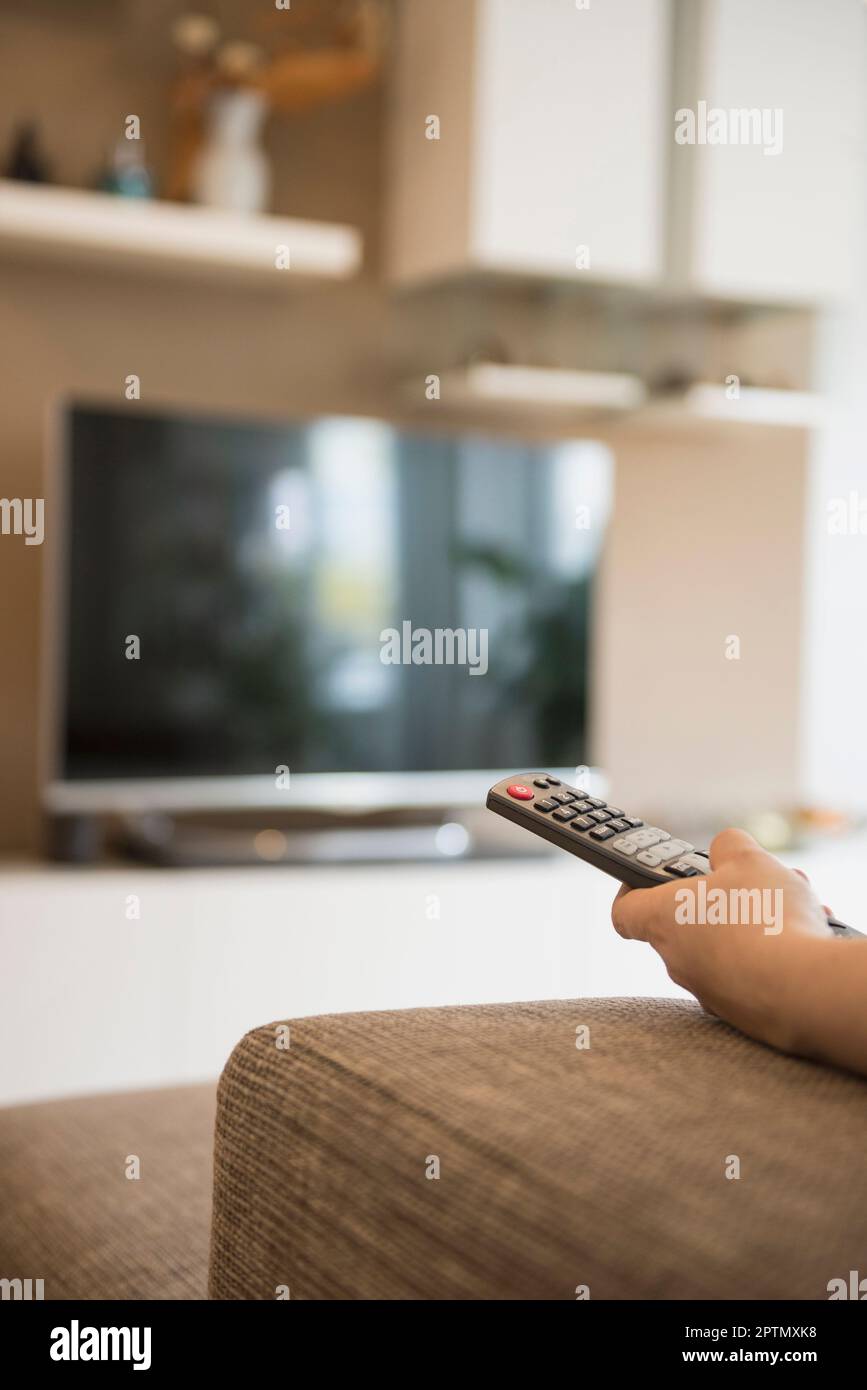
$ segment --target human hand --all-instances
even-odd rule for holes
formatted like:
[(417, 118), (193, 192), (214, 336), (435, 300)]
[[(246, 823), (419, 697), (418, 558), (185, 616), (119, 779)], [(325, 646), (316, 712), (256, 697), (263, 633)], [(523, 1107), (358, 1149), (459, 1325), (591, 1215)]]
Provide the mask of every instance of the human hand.
[(803, 875), (785, 867), (744, 831), (729, 829), (716, 836), (710, 848), (711, 873), (702, 877), (676, 881), (647, 889), (621, 888), (612, 906), (612, 921), (621, 937), (646, 941), (659, 953), (673, 981), (692, 993), (705, 1008), (760, 1040), (790, 1051), (797, 1035), (798, 998), (813, 943), (833, 937), (826, 914)]

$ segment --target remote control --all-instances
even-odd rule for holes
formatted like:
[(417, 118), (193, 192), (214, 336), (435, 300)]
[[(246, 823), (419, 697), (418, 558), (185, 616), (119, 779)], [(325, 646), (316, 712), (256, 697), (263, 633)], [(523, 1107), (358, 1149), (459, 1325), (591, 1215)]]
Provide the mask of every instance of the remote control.
[[(712, 871), (707, 853), (655, 826), (647, 825), (641, 818), (633, 816), (544, 772), (506, 778), (494, 785), (487, 795), (487, 808), (573, 854), (629, 886), (640, 889), (707, 874)], [(832, 917), (828, 922), (839, 935), (859, 937), (863, 934)]]

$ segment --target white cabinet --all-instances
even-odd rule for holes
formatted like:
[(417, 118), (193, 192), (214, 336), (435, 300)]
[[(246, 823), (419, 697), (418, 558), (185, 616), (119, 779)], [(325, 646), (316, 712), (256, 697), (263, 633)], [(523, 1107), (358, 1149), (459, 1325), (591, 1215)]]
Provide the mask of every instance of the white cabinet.
[[(390, 122), (390, 205), (387, 264), (392, 279), (409, 280), (477, 270), (614, 281), (649, 281), (660, 275), (663, 251), (670, 0), (593, 0), (587, 9), (566, 0), (405, 0), (398, 8), (398, 34)], [(426, 138), (436, 130), (428, 118), (439, 120), (439, 139)]]
[[(676, 7), (674, 34), (674, 108), (671, 133), (672, 201), (670, 211), (671, 276), (701, 293), (734, 299), (805, 302), (844, 297), (852, 291), (861, 250), (861, 195), (865, 150), (865, 89), (867, 82), (867, 10), (861, 0), (681, 0)], [(689, 135), (687, 120), (677, 112), (693, 112), (695, 144), (678, 144), (674, 131)]]
[(810, 304), (847, 296), (854, 285), (862, 240), (860, 175), (867, 153), (867, 8), (861, 0), (590, 0), (587, 9), (563, 0), (401, 0), (388, 128), (390, 148), (386, 267), (390, 279), (403, 282), (481, 272), (662, 287), (719, 299)]

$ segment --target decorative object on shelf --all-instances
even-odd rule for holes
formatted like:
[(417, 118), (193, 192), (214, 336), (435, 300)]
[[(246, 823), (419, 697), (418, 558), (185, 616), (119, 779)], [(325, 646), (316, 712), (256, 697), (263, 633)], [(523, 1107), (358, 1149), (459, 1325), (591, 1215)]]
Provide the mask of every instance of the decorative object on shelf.
[[(325, 7), (318, 1), (309, 7), (311, 38), (307, 44), (288, 47), (274, 56), (261, 72), (259, 82), (273, 109), (285, 113), (302, 111), (343, 100), (370, 86), (379, 75), (388, 39), (388, 12), (383, 0), (346, 0), (341, 4)], [(284, 17), (273, 13), (265, 24), (276, 32), (285, 33)], [(321, 14), (324, 10), (326, 16), (323, 34)], [(313, 32), (314, 23), (319, 25), (319, 33)]]
[(41, 150), (38, 128), (34, 122), (24, 122), (18, 126), (14, 132), (8, 158), (3, 169), (3, 177), (15, 180), (34, 183), (50, 183), (50, 167)]
[(265, 209), (270, 178), (260, 140), (261, 128), (269, 112), (288, 114), (343, 100), (371, 85), (380, 73), (387, 36), (387, 12), (384, 0), (349, 0), (326, 6), (301, 2), (287, 24), (287, 13), (275, 10), (255, 20), (263, 42), (222, 38), (217, 21), (205, 15), (183, 14), (174, 24), (171, 37), (185, 64), (173, 90), (172, 156), (164, 196), (174, 200), (192, 200), (240, 211), (257, 212)]
[(127, 198), (149, 198), (153, 196), (153, 181), (145, 160), (141, 140), (132, 141), (123, 137), (118, 139), (106, 164), (97, 181), (97, 187), (100, 191), (113, 193)]
[(263, 94), (252, 88), (227, 89), (214, 95), (209, 106), (208, 133), (204, 144), (193, 164), (192, 189), (194, 200), (201, 205), (246, 213), (258, 213), (265, 209), (270, 189), (270, 170), (266, 156), (260, 145), (260, 136), (266, 109)]

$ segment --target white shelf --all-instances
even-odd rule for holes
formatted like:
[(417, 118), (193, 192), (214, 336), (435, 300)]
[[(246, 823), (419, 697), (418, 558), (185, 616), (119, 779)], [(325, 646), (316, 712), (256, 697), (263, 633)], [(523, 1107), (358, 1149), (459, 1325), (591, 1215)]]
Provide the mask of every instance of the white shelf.
[[(678, 431), (726, 427), (756, 426), (806, 430), (818, 428), (828, 421), (828, 400), (812, 392), (741, 386), (737, 397), (730, 396), (726, 387), (714, 382), (697, 382), (682, 393), (653, 398), (640, 378), (632, 374), (482, 362), (441, 373), (439, 405), (445, 411), (506, 415), (513, 412), (523, 416), (537, 412), (547, 416), (562, 415), (614, 416), (626, 428)], [(406, 395), (417, 403), (427, 402), (426, 380), (416, 379), (406, 383)]]
[(684, 404), (687, 411), (695, 418), (799, 428), (817, 427), (825, 422), (827, 415), (827, 402), (819, 394), (789, 389), (775, 389), (747, 386), (741, 387), (737, 397), (731, 399), (725, 388), (713, 383), (697, 383), (688, 390)]
[(633, 417), (636, 424), (672, 429), (707, 424), (741, 426), (769, 426), (778, 428), (809, 429), (821, 427), (828, 420), (828, 401), (820, 395), (804, 391), (741, 386), (736, 397), (729, 396), (726, 387), (715, 383), (696, 383), (681, 395), (651, 401)]
[[(230, 280), (256, 281), (281, 289), (308, 278), (343, 279), (356, 274), (362, 261), (361, 234), (353, 227), (265, 215), (249, 216), (164, 202), (124, 198), (110, 194), (53, 188), (0, 180), (0, 256), (24, 260), (37, 258), (76, 262), (88, 261), (132, 272), (146, 271)], [(289, 248), (289, 268), (277, 269), (277, 251), (281, 247)]]
[[(626, 373), (614, 373), (480, 362), (441, 374), (440, 382), (440, 401), (445, 409), (470, 410), (484, 407), (525, 412), (533, 409), (601, 412), (610, 411), (619, 412), (635, 410), (645, 402), (646, 390), (639, 377)], [(407, 387), (417, 401), (425, 401), (425, 382), (416, 380)]]

